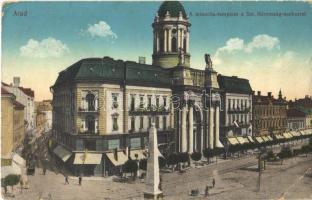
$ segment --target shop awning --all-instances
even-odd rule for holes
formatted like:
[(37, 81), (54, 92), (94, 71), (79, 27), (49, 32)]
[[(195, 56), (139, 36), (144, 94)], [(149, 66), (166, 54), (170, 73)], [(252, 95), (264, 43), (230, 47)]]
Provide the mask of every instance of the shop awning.
[(296, 131), (291, 131), (290, 133), (293, 137), (297, 137), (300, 136), (300, 133)]
[(250, 143), (248, 139), (246, 138), (248, 137), (243, 137), (243, 139), (245, 142), (246, 143)]
[(259, 136), (254, 138), (256, 139), (255, 140), (259, 143), (263, 143), (265, 141)]
[(122, 152), (117, 152), (117, 156), (116, 160), (115, 157), (114, 152), (106, 153), (106, 155), (112, 163), (115, 166), (119, 166), (124, 164), (128, 159), (127, 155), (126, 155), (121, 151)]
[(235, 145), (239, 144), (239, 141), (234, 137), (228, 137), (227, 139), (230, 144), (231, 145)]
[(77, 153), (76, 152), (75, 157), (73, 164), (94, 164), (96, 165), (101, 163), (102, 155), (103, 154), (91, 153)]
[[(145, 159), (146, 157), (144, 154), (144, 150), (140, 149), (141, 150), (131, 150), (130, 152), (130, 156), (132, 160), (134, 160), (139, 159), (137, 160)], [(137, 154), (137, 158), (136, 156)]]
[(246, 143), (243, 137), (240, 136), (236, 137), (236, 138), (240, 144), (245, 144)]
[(271, 136), (267, 136), (267, 138), (270, 140), (268, 141), (273, 141), (273, 138)]
[(251, 136), (247, 136), (248, 140), (253, 143), (255, 142)]
[(279, 140), (286, 138), (282, 135), (276, 135), (276, 138)]
[(266, 137), (268, 136), (262, 136), (262, 138), (264, 142), (268, 142), (270, 140)]
[(70, 151), (66, 150), (63, 146), (59, 145), (52, 151), (57, 155), (57, 156), (65, 162), (69, 159), (72, 154)]

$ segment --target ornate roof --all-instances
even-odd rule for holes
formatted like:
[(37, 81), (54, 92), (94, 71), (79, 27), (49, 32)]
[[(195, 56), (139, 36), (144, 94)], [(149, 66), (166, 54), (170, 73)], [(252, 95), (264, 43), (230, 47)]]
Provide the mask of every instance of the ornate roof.
[(249, 80), (236, 77), (237, 76), (231, 76), (233, 77), (228, 76), (218, 75), (218, 77), (217, 77), (220, 89), (225, 90), (223, 91), (231, 93), (248, 94), (252, 94), (252, 90), (250, 85)]
[(171, 83), (170, 73), (169, 71), (158, 66), (143, 64), (138, 63), (130, 61), (115, 60), (109, 57), (102, 58), (89, 58), (83, 59), (75, 63), (66, 69), (60, 72), (58, 77), (53, 87), (59, 86), (59, 85), (71, 83), (79, 81), (88, 82), (94, 81), (111, 83), (118, 84), (136, 85), (147, 86), (170, 87)]
[(184, 18), (188, 17), (187, 16), (184, 8), (182, 4), (178, 1), (164, 1), (159, 8), (158, 13), (159, 17), (165, 17), (165, 16), (168, 10), (169, 12), (171, 17), (179, 17), (179, 12), (181, 11)]

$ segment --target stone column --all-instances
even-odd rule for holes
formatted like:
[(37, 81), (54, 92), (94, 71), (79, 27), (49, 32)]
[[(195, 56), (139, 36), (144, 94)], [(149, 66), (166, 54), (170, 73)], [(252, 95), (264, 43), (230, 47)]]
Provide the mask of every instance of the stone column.
[(212, 149), (214, 148), (214, 108), (212, 107), (210, 107), (209, 116), (209, 148)]
[(159, 34), (160, 33), (156, 32), (156, 52), (159, 52)]
[(215, 138), (215, 146), (220, 148), (223, 147), (223, 146), (219, 139), (219, 133), (220, 125), (219, 121), (220, 119), (219, 117), (220, 109), (218, 105), (216, 108), (215, 115), (216, 117), (215, 128), (216, 126), (215, 131), (216, 129)]
[(189, 31), (187, 31), (186, 38), (186, 53), (189, 53)]
[(187, 139), (186, 124), (186, 107), (183, 107), (182, 111), (181, 124), (181, 152), (186, 152), (187, 150)]
[[(180, 39), (181, 45), (180, 43), (182, 49), (183, 47), (184, 35), (184, 31), (185, 30), (181, 29), (181, 41)], [(185, 51), (185, 50), (184, 49), (184, 51)]]
[(152, 123), (151, 127), (149, 130), (149, 142), (148, 153), (147, 166), (146, 179), (144, 195), (144, 199), (158, 199), (162, 196), (162, 192), (159, 188), (160, 179), (159, 176), (159, 169), (158, 158), (160, 155), (158, 148), (157, 135), (157, 130), (155, 127), (155, 123)]
[(171, 52), (172, 51), (171, 46), (172, 46), (171, 43), (171, 37), (172, 29), (169, 29), (168, 32), (168, 52)]
[(167, 31), (168, 30), (164, 29), (164, 52), (167, 52)]
[(189, 111), (189, 147), (188, 151), (189, 153), (193, 153), (193, 147), (194, 149), (193, 144), (193, 106), (190, 106)]

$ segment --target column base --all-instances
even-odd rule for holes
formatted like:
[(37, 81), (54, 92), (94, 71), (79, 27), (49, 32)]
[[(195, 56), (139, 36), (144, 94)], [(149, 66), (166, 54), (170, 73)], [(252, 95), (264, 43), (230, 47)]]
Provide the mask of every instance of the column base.
[(163, 198), (163, 193), (162, 192), (154, 194), (150, 193), (146, 193), (145, 191), (144, 195), (144, 199), (149, 199), (158, 200), (162, 200)]

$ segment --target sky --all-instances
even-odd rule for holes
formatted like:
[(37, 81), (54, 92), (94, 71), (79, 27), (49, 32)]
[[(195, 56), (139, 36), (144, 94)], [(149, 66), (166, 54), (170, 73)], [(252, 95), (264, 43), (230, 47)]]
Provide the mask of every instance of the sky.
[[(14, 76), (21, 76), (21, 86), (32, 88), (35, 92), (35, 100), (51, 99), (52, 95), (49, 88), (54, 84), (59, 72), (83, 58), (108, 56), (117, 59), (137, 61), (139, 56), (145, 56), (147, 63), (151, 64), (152, 46), (152, 22), (161, 2), (23, 2), (6, 4), (2, 9), (2, 51), (1, 56), (2, 82), (11, 83)], [(261, 90), (263, 94), (271, 91), (276, 97), (280, 88), (287, 99), (301, 98), (307, 95), (312, 95), (312, 4), (305, 2), (199, 2), (182, 2), (191, 22), (190, 42), (191, 68), (205, 69), (204, 54), (211, 53), (215, 71), (221, 74), (249, 79), (253, 90)], [(302, 16), (261, 16), (257, 13), (300, 13)], [(233, 16), (221, 16), (217, 13), (229, 13)]]

